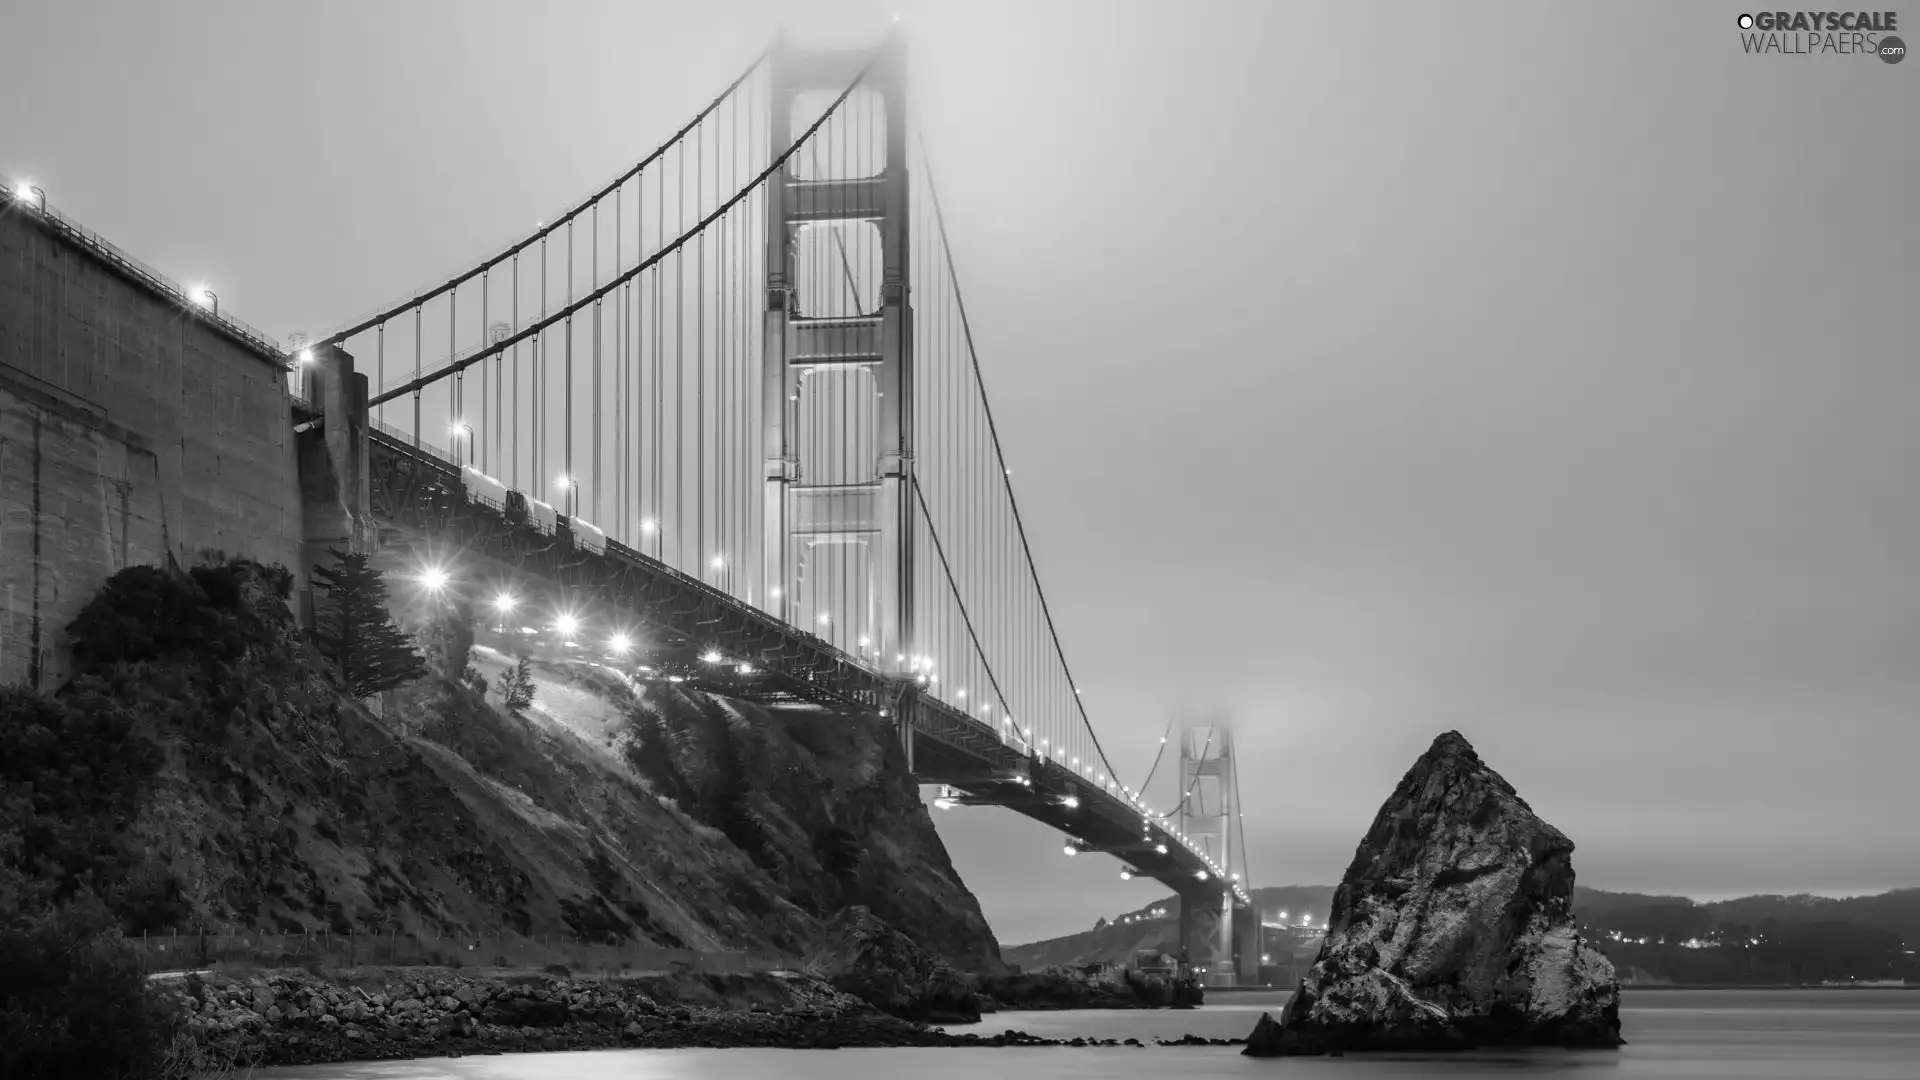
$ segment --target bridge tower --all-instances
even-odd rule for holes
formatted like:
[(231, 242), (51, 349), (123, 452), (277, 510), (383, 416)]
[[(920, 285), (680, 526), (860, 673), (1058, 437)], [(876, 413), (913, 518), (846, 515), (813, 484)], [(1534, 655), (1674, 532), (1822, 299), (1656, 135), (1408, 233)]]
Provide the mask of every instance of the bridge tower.
[(1246, 908), (1237, 911), (1231, 883), (1245, 878), (1239, 839), (1239, 807), (1231, 729), (1221, 720), (1184, 722), (1180, 729), (1179, 790), (1181, 798), (1175, 815), (1177, 831), (1196, 844), (1199, 852), (1219, 868), (1219, 872), (1182, 890), (1180, 936), (1182, 948), (1207, 985), (1230, 985), (1253, 976), (1254, 970), (1245, 970), (1248, 958), (1257, 964), (1257, 944), (1249, 958), (1245, 942), (1251, 930), (1257, 943), (1258, 913)]
[[(819, 114), (795, 116), (796, 101), (824, 94), (822, 106), (866, 71), (856, 95), (840, 111), (860, 120), (822, 127), (810, 141), (861, 142), (855, 153), (803, 146), (768, 186), (767, 275), (763, 360), (764, 606), (771, 615), (812, 630), (836, 623), (835, 643), (888, 671), (905, 671), (913, 652), (911, 484), (913, 378), (904, 38), (896, 33), (877, 52), (811, 52), (791, 46), (783, 32), (771, 55), (769, 144), (778, 154)], [(877, 246), (877, 267), (860, 258), (859, 276), (878, 277), (876, 302), (844, 310), (810, 311), (802, 298), (820, 296), (844, 277), (849, 288), (865, 291), (847, 254), (850, 239), (863, 252)], [(807, 236), (830, 236), (839, 260), (801, 259), (800, 249)], [(841, 161), (863, 157), (868, 175), (827, 175), (819, 160)], [(856, 610), (828, 611), (829, 597), (837, 597)], [(831, 284), (808, 279), (831, 274)]]

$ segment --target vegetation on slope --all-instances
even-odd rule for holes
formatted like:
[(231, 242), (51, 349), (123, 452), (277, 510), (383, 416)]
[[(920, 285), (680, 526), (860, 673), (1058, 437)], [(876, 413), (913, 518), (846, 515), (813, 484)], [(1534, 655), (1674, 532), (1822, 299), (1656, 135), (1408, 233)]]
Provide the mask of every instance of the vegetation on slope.
[(173, 1028), (140, 991), (140, 973), (114, 936), (166, 929), (561, 934), (707, 950), (808, 951), (842, 907), (856, 902), (960, 967), (998, 969), (997, 948), (973, 898), (959, 882), (886, 728), (871, 721), (813, 712), (770, 710), (626, 680), (586, 666), (533, 667), (536, 680), (600, 699), (613, 720), (587, 739), (548, 709), (515, 715), (492, 705), (467, 672), (468, 634), (422, 635), (430, 675), (392, 694), (377, 718), (292, 624), (285, 601), (291, 581), (283, 570), (241, 562), (182, 574), (144, 567), (118, 573), (73, 624), (77, 678), (54, 697), (0, 690), (0, 1072), (8, 1076), (151, 1075)]

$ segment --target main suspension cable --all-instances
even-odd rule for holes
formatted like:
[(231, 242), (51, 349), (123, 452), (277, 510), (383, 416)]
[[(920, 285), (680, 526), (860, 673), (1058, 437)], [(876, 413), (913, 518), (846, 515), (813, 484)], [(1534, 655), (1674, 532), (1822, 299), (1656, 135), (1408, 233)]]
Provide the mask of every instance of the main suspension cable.
[(679, 253), (681, 248), (757, 190), (780, 169), (808, 138), (821, 128), (864, 80), (873, 64), (872, 60), (811, 127), (748, 185), (680, 235), (674, 242), (607, 283), (534, 324), (446, 366), (430, 375), (419, 377), (371, 399), (368, 406), (374, 406), (415, 391), (467, 367), (484, 358), (531, 337), (571, 317), (663, 260), (667, 255)]

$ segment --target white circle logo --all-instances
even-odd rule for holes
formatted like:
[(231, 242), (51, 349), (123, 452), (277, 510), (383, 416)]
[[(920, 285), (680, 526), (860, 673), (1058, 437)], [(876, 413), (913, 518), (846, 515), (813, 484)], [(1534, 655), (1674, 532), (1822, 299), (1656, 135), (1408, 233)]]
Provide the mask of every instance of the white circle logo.
[(1743, 14), (1738, 17), (1738, 26), (1742, 29), (1751, 29), (1754, 24), (1753, 16), (1749, 14)]

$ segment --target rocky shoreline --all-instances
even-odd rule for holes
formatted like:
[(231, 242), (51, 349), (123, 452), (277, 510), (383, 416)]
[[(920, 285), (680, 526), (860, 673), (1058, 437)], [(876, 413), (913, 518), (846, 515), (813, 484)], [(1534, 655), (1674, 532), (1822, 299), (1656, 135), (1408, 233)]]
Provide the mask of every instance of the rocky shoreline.
[[(1141, 1040), (1046, 1039), (1010, 1029), (994, 1035), (951, 1033), (888, 1015), (814, 977), (796, 973), (742, 975), (682, 974), (599, 980), (546, 976), (361, 969), (319, 975), (282, 971), (249, 975), (191, 975), (157, 984), (157, 990), (187, 1012), (189, 1032), (206, 1060), (245, 1066), (274, 1066), (521, 1052), (622, 1048), (793, 1048), (1020, 1046), (1143, 1046)], [(1245, 1040), (1209, 1040), (1190, 1035), (1158, 1045), (1239, 1045)]]

